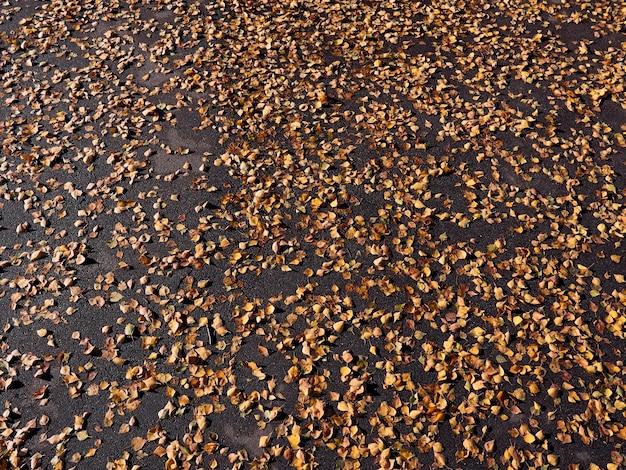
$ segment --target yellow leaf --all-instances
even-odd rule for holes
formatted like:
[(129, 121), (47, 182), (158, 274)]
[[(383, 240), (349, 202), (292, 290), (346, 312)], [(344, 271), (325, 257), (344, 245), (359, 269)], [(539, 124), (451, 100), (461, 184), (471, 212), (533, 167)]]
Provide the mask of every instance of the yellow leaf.
[(484, 336), (484, 335), (486, 331), (482, 328), (478, 326), (469, 331), (469, 333), (472, 337), (477, 338)]
[(467, 438), (463, 440), (463, 447), (467, 450), (472, 453), (475, 453), (479, 450), (475, 442), (471, 439)]
[(148, 441), (144, 438), (140, 437), (136, 437), (131, 440), (131, 445), (133, 449), (133, 450), (137, 451), (141, 449), (145, 444)]
[(494, 290), (494, 295), (496, 299), (497, 300), (499, 301), (503, 299), (504, 297), (504, 293), (502, 288), (500, 287), (496, 287)]
[(441, 468), (446, 466), (446, 462), (445, 457), (444, 455), (440, 453), (434, 452), (434, 458), (436, 465), (440, 468)]
[(478, 380), (472, 383), (472, 388), (477, 391), (480, 390), (484, 389), (486, 386), (484, 381), (482, 380)]
[(96, 454), (97, 449), (95, 448), (90, 448), (84, 455), (84, 457), (91, 457)]
[(175, 459), (173, 457), (169, 457), (165, 463), (165, 469), (168, 470), (174, 470), (179, 468), (177, 464)]
[(316, 210), (320, 207), (323, 202), (321, 199), (316, 197), (311, 202), (311, 206), (312, 206), (314, 210)]
[(288, 371), (288, 373), (284, 379), (286, 383), (290, 383), (294, 381), (298, 376), (299, 375), (299, 371), (298, 367), (294, 365)]
[(204, 445), (203, 449), (206, 453), (211, 454), (215, 453), (218, 449), (219, 448), (219, 444), (215, 442), (211, 442)]
[(300, 435), (290, 434), (292, 435), (287, 436), (288, 441), (292, 448), (295, 449), (299, 448), (300, 442)]
[(535, 383), (534, 381), (529, 383), (528, 388), (530, 392), (530, 393), (535, 394), (539, 393), (540, 389), (536, 382)]
[(624, 427), (622, 427), (615, 435), (621, 439), (626, 440), (626, 426)]

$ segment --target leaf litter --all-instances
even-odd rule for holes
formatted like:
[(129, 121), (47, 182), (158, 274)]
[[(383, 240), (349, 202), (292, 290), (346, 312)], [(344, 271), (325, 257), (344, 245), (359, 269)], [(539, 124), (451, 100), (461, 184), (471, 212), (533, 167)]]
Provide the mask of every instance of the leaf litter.
[(0, 441), (2, 468), (256, 468), (441, 468), (477, 465), (492, 468), (622, 468), (626, 433), (622, 348), (626, 320), (622, 240), (626, 231), (624, 161), (624, 65), (626, 9), (613, 2), (338, 2), (53, 1), (40, 3), (4, 1), (0, 9), (1, 70), (0, 299), (2, 310), (0, 389), (4, 399)]

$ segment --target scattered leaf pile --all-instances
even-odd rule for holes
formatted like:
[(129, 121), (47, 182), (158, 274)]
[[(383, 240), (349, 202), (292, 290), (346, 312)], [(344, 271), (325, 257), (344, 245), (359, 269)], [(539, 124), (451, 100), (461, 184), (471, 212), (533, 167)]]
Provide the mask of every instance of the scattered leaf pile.
[(213, 468), (622, 468), (626, 435), (623, 344), (625, 339), (626, 131), (626, 6), (621, 2), (514, 1), (296, 0), (187, 1), (179, 0), (4, 0), (0, 9), (0, 226), (0, 398), (0, 468), (208, 469)]

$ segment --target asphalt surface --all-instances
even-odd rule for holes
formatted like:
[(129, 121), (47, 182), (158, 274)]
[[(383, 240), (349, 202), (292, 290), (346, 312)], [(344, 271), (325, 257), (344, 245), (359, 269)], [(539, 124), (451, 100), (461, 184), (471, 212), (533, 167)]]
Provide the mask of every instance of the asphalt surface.
[(0, 7), (0, 140), (0, 402), (0, 468), (572, 468), (622, 468), (626, 430), (622, 356), (626, 318), (622, 238), (626, 235), (625, 107), (626, 4), (622, 2), (367, 2), (55, 1), (3, 1)]

